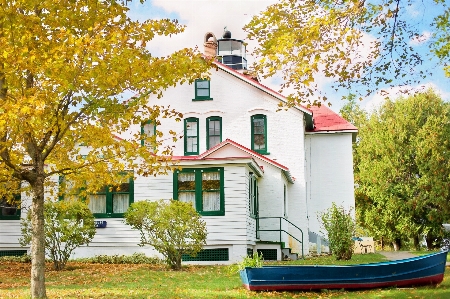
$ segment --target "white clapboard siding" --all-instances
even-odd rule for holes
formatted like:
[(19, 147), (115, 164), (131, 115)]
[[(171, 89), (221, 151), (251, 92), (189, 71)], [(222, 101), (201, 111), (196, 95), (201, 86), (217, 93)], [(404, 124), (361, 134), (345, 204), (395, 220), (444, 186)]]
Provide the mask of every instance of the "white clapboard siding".
[[(21, 231), (20, 220), (0, 220), (0, 250), (8, 250), (12, 248), (16, 249), (21, 247), (19, 243), (19, 239), (21, 236)], [(26, 249), (27, 247), (23, 248)]]
[(218, 241), (224, 242), (228, 242), (231, 244), (236, 241), (244, 241), (247, 239), (246, 235), (246, 219), (247, 215), (246, 211), (248, 208), (248, 202), (245, 183), (247, 180), (247, 170), (245, 166), (235, 165), (225, 165), (224, 172), (225, 216), (215, 216), (203, 217), (203, 220), (206, 222), (208, 231), (207, 244), (212, 245)]

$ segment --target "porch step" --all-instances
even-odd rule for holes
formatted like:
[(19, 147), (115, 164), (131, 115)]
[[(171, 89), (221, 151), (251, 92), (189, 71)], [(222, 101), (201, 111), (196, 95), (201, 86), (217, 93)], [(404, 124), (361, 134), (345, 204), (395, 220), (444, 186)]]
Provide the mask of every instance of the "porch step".
[[(265, 241), (258, 240), (257, 243), (260, 247), (258, 250), (258, 252), (263, 254), (263, 258), (266, 260), (277, 260), (276, 253), (277, 250), (281, 251), (281, 259), (284, 260), (296, 260), (300, 258), (298, 254), (299, 253), (296, 253), (292, 252), (291, 248), (287, 247), (284, 246), (287, 245), (283, 242)], [(271, 249), (262, 247), (261, 245), (271, 245)], [(275, 247), (279, 247), (277, 249)]]
[(293, 252), (291, 252), (291, 248), (283, 248), (281, 249), (282, 255), (282, 259), (285, 260), (298, 260), (299, 258), (298, 254)]

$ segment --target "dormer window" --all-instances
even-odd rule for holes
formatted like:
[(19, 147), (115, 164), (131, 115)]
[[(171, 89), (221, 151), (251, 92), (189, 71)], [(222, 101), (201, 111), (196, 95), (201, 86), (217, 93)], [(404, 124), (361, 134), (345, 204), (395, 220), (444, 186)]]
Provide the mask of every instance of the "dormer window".
[(196, 80), (195, 81), (195, 98), (192, 100), (212, 100), (212, 98), (210, 96), (210, 80), (198, 79)]

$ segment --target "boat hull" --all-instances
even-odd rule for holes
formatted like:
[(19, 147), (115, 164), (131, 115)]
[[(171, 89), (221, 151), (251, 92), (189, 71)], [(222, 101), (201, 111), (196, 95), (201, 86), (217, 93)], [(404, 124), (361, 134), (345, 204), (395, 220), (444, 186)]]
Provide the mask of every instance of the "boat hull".
[(443, 281), (447, 252), (440, 252), (438, 253), (401, 260), (378, 263), (342, 266), (270, 266), (259, 268), (254, 268), (248, 267), (240, 272), (241, 279), (245, 287), (250, 290), (306, 290), (329, 289), (364, 289), (397, 286), (400, 287), (437, 284)]

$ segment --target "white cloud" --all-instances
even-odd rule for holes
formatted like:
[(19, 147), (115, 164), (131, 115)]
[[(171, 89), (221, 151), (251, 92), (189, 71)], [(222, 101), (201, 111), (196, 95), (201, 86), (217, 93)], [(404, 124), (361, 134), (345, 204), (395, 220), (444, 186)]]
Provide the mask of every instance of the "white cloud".
[[(157, 37), (149, 44), (149, 48), (155, 55), (164, 56), (183, 48), (194, 48), (197, 46), (202, 53), (203, 51), (203, 41), (205, 33), (212, 32), (219, 38), (222, 36), (225, 25), (232, 34), (232, 38), (244, 40), (246, 36), (245, 32), (242, 30), (243, 26), (251, 20), (252, 16), (262, 11), (269, 5), (278, 2), (275, 0), (193, 0), (189, 1), (183, 0), (153, 0), (152, 2), (141, 5), (134, 5), (130, 7), (130, 15), (141, 20), (143, 16), (147, 15), (156, 18), (161, 17), (177, 18), (181, 24), (186, 25), (186, 29), (183, 33), (170, 37)], [(247, 48), (249, 54), (256, 45), (251, 41)], [(246, 59), (251, 60), (250, 54)]]
[(363, 101), (362, 105), (365, 110), (370, 113), (381, 107), (384, 102), (386, 98), (395, 99), (403, 96), (407, 96), (419, 92), (423, 92), (429, 89), (432, 89), (445, 100), (449, 98), (450, 94), (442, 90), (433, 82), (429, 82), (416, 86), (398, 86), (387, 89), (381, 90), (366, 100)]
[(428, 31), (423, 31), (423, 33), (414, 37), (410, 40), (409, 44), (414, 46), (426, 43), (432, 36), (432, 33)]

